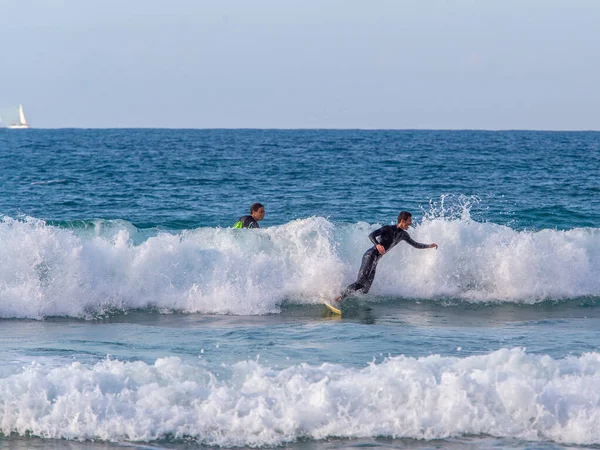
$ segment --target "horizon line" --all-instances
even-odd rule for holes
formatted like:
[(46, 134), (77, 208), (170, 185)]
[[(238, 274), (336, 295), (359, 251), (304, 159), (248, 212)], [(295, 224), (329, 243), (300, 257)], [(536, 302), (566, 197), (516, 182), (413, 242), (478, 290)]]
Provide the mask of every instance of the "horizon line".
[[(205, 131), (214, 130), (228, 130), (233, 131), (237, 130), (256, 131), (469, 131), (492, 132), (526, 131), (537, 132), (600, 132), (600, 129), (549, 129), (517, 128), (372, 128), (350, 127), (317, 127), (313, 128), (303, 127), (266, 127), (262, 128), (258, 127), (147, 127), (143, 126), (125, 127), (120, 126), (108, 127), (78, 127), (74, 126), (56, 127), (31, 127), (26, 130), (183, 130)], [(0, 127), (0, 129), (11, 129), (8, 127)]]

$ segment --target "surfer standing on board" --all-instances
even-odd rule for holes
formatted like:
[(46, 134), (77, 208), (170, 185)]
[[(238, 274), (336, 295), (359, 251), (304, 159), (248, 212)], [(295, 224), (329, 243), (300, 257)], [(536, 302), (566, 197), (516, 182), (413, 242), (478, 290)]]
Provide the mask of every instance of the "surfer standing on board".
[(419, 243), (413, 240), (406, 231), (412, 223), (412, 213), (405, 211), (401, 211), (398, 216), (398, 221), (396, 226), (390, 225), (384, 226), (372, 232), (369, 237), (374, 246), (366, 251), (363, 256), (361, 266), (359, 270), (356, 282), (350, 285), (337, 297), (333, 300), (333, 304), (339, 307), (341, 300), (350, 294), (357, 291), (364, 293), (368, 293), (375, 276), (377, 265), (382, 256), (400, 242), (403, 241), (416, 248), (421, 249), (433, 248), (437, 249), (438, 245), (434, 243), (430, 244), (425, 244)]

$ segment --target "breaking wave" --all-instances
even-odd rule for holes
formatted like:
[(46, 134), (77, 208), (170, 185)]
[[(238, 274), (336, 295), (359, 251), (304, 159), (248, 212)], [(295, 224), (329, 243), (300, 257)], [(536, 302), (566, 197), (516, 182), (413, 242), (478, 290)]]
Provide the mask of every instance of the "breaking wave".
[(107, 360), (89, 366), (78, 362), (54, 368), (35, 363), (0, 377), (0, 430), (5, 436), (12, 433), (50, 438), (116, 441), (153, 441), (163, 439), (191, 439), (201, 444), (221, 446), (273, 446), (302, 439), (377, 437), (436, 439), (468, 435), (486, 435), (587, 445), (600, 444), (600, 395), (597, 388), (600, 375), (600, 354), (592, 353), (561, 359), (529, 354), (521, 349), (503, 349), (488, 354), (463, 358), (435, 356), (418, 358), (392, 357), (361, 369), (332, 364), (316, 366), (301, 364), (278, 370), (251, 361), (225, 366), (226, 374), (217, 375), (201, 365), (188, 364), (175, 357), (158, 359), (153, 364)]
[[(370, 247), (368, 233), (381, 225), (363, 223), (337, 224), (321, 217), (298, 219), (282, 225), (254, 230), (223, 228), (201, 228), (176, 232), (138, 229), (126, 221), (100, 221), (70, 226), (51, 225), (34, 218), (15, 219), (4, 216), (0, 221), (0, 318), (40, 318), (51, 316), (87, 317), (116, 310), (151, 309), (197, 313), (254, 315), (279, 312), (283, 300), (301, 303), (317, 303), (321, 296), (332, 296), (355, 278), (363, 252)], [(600, 295), (600, 228), (580, 228), (564, 231), (549, 229), (537, 231), (519, 231), (502, 225), (472, 221), (467, 213), (458, 218), (427, 217), (409, 232), (419, 242), (440, 244), (438, 250), (418, 250), (404, 244), (397, 246), (380, 262), (376, 280), (370, 294), (425, 299), (454, 298), (472, 302), (497, 301), (531, 303), (547, 300)]]

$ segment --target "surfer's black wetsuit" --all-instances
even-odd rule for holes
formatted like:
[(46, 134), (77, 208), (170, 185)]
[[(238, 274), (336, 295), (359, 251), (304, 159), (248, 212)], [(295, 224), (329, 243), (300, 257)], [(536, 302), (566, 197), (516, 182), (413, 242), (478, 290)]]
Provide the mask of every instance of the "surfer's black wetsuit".
[(259, 225), (257, 221), (250, 215), (246, 215), (246, 216), (241, 217), (237, 223), (235, 224), (234, 228), (259, 228)]
[(429, 245), (416, 242), (409, 235), (405, 230), (392, 225), (388, 225), (374, 231), (368, 236), (372, 243), (375, 245), (364, 253), (356, 282), (348, 286), (342, 293), (342, 298), (356, 291), (360, 291), (363, 293), (368, 293), (375, 276), (377, 264), (382, 256), (377, 249), (376, 245), (381, 244), (387, 252), (400, 242), (405, 241), (410, 245), (419, 249), (424, 249), (429, 247)]

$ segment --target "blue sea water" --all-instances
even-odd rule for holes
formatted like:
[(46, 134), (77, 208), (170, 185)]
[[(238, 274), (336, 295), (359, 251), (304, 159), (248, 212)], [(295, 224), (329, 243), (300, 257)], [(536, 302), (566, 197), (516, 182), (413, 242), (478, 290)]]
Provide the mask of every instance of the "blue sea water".
[[(0, 130), (0, 135), (0, 355), (0, 448), (108, 449), (115, 448), (284, 447), (294, 449), (333, 449), (361, 447), (558, 449), (600, 444), (600, 132), (311, 130)], [(394, 222), (399, 210), (413, 211), (412, 238), (440, 245), (438, 250), (418, 250), (401, 243), (381, 260), (371, 293), (346, 300), (341, 318), (328, 313), (320, 303), (354, 281), (371, 230)], [(233, 230), (232, 225), (258, 200), (267, 210), (259, 230)]]

